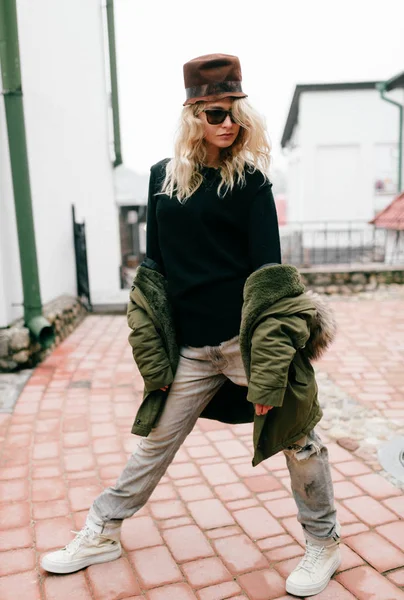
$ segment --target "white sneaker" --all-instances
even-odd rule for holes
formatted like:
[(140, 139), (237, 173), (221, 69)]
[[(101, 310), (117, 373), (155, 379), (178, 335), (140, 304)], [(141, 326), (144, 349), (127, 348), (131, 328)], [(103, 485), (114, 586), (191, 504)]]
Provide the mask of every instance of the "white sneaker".
[(338, 544), (334, 544), (329, 546), (323, 546), (308, 540), (306, 542), (306, 551), (305, 555), (301, 561), (288, 577), (286, 581), (286, 591), (291, 594), (303, 597), (315, 595), (319, 593), (326, 588), (332, 576), (341, 564), (341, 556)]
[(101, 563), (111, 561), (120, 557), (122, 552), (120, 541), (115, 541), (106, 537), (96, 533), (86, 525), (80, 532), (72, 532), (77, 534), (75, 538), (63, 549), (48, 554), (43, 557), (41, 563), (44, 570), (54, 573), (61, 574), (71, 573), (84, 568), (93, 564)]

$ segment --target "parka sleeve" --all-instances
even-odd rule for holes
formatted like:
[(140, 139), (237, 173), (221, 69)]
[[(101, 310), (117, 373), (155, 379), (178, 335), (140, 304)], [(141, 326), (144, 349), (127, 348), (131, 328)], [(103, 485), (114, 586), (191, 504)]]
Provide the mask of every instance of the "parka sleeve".
[(135, 361), (143, 378), (146, 392), (150, 392), (171, 384), (174, 378), (167, 353), (164, 347), (163, 342), (147, 312), (137, 304), (132, 291), (131, 293), (127, 313), (128, 324), (131, 330), (128, 338), (132, 348), (132, 353)]
[(252, 402), (268, 406), (278, 407), (282, 406), (287, 385), (289, 368), (297, 350), (304, 345), (310, 336), (307, 320), (295, 314), (290, 316), (268, 317), (264, 316), (256, 326), (253, 333), (251, 347), (251, 371), (247, 399)]

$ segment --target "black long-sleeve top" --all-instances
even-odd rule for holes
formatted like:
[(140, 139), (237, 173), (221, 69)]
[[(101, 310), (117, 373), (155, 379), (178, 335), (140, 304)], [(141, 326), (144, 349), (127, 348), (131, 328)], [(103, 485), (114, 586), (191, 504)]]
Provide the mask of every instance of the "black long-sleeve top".
[(165, 175), (166, 160), (152, 166), (150, 175), (147, 221), (147, 256), (157, 262), (166, 278), (180, 344), (198, 347), (215, 346), (237, 335), (240, 327), (244, 285), (247, 278), (252, 272), (264, 264), (281, 262), (280, 242), (276, 210), (271, 185), (258, 170), (252, 173), (245, 169), (246, 185), (242, 186), (237, 185), (223, 197), (218, 196), (217, 190), (220, 179), (220, 171), (213, 168), (202, 168), (204, 181), (194, 194), (182, 205), (176, 197), (159, 194)]

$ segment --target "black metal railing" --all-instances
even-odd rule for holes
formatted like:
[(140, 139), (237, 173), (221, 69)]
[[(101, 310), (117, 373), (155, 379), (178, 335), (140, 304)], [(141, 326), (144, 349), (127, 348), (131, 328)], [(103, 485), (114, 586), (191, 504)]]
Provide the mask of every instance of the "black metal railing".
[(337, 221), (332, 222), (310, 222), (290, 223), (280, 227), (280, 231), (283, 262), (300, 267), (307, 267), (319, 265), (342, 265), (402, 262), (404, 265), (404, 231), (395, 231), (377, 228), (364, 221)]
[(86, 240), (85, 223), (78, 223), (75, 219), (75, 209), (72, 204), (72, 215), (73, 223), (74, 241), (76, 265), (77, 290), (77, 294), (80, 299), (85, 305), (90, 312), (92, 310), (89, 281), (87, 257)]

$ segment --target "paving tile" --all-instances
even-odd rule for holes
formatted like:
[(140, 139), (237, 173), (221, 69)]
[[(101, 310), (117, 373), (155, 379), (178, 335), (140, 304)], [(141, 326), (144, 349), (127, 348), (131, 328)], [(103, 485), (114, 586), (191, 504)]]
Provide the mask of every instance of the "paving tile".
[(213, 494), (211, 490), (207, 485), (201, 484), (197, 484), (197, 485), (181, 487), (177, 487), (177, 490), (183, 501), (187, 502), (197, 500), (202, 500), (206, 499), (213, 498)]
[(296, 557), (283, 561), (279, 562), (274, 565), (274, 567), (280, 574), (285, 580), (301, 560), (301, 557)]
[(159, 586), (180, 581), (184, 578), (169, 552), (165, 546), (155, 546), (155, 547), (134, 551), (129, 553), (129, 559), (134, 566), (140, 581), (142, 588), (149, 589)]
[(215, 492), (219, 497), (223, 501), (228, 501), (246, 498), (250, 498), (251, 494), (247, 487), (242, 483), (237, 482), (237, 483), (215, 486)]
[(122, 527), (121, 537), (121, 541), (124, 547), (128, 551), (135, 550), (163, 544), (163, 540), (156, 526), (151, 518), (147, 516), (138, 517), (124, 520)]
[(236, 440), (230, 440), (228, 441), (218, 441), (214, 443), (216, 447), (222, 456), (226, 459), (245, 456), (250, 456), (250, 452), (240, 441)]
[(177, 500), (169, 500), (162, 502), (154, 502), (150, 504), (150, 510), (153, 516), (157, 519), (166, 519), (185, 516), (186, 514), (185, 508), (182, 502)]
[[(376, 526), (396, 520), (394, 513), (389, 510), (376, 500), (366, 496), (361, 496), (344, 500), (343, 504), (357, 516), (361, 520), (371, 526)], [(397, 498), (393, 498), (384, 502), (389, 502), (392, 500), (397, 500)]]
[(155, 489), (150, 497), (149, 501), (160, 501), (177, 499), (177, 495), (174, 487), (169, 483), (164, 484), (160, 483)]
[(197, 597), (192, 590), (188, 585), (184, 583), (180, 583), (155, 589), (148, 592), (148, 600), (195, 600)]
[(40, 479), (32, 481), (32, 500), (35, 502), (48, 501), (62, 499), (66, 498), (66, 488), (63, 481), (56, 479)]
[(234, 594), (241, 592), (240, 586), (234, 581), (226, 582), (201, 589), (197, 592), (197, 596), (199, 600), (224, 600), (231, 597), (234, 598)]
[(342, 499), (354, 497), (363, 495), (363, 490), (350, 481), (342, 481), (334, 483), (334, 494), (336, 499)]
[(234, 524), (234, 519), (219, 500), (215, 499), (206, 500), (191, 502), (188, 504), (188, 508), (196, 522), (202, 529), (211, 529)]
[(302, 527), (295, 517), (289, 517), (285, 519), (282, 519), (281, 524), (292, 537), (300, 544), (305, 545), (305, 540)]
[(173, 479), (179, 479), (198, 476), (199, 472), (197, 468), (192, 462), (188, 463), (173, 464), (169, 466), (167, 472), (169, 476)]
[(0, 596), (1, 600), (15, 600), (19, 598), (26, 600), (39, 600), (41, 599), (38, 581), (38, 577), (35, 571), (30, 571), (28, 572), (15, 574), (7, 577), (2, 577), (0, 580)]
[(293, 544), (294, 540), (290, 535), (284, 534), (286, 535), (281, 535), (265, 538), (266, 539), (257, 540), (256, 544), (262, 551), (269, 550), (273, 550), (273, 549)]
[(77, 487), (71, 488), (68, 492), (68, 496), (70, 500), (71, 507), (73, 511), (79, 511), (89, 509), (95, 499), (100, 493), (102, 490), (101, 486), (97, 485), (89, 485), (84, 482), (84, 484)]
[(310, 600), (355, 600), (356, 596), (354, 596), (345, 588), (339, 583), (337, 581), (331, 580), (326, 589), (322, 592), (313, 596), (310, 596)]
[(78, 454), (72, 454), (64, 456), (64, 462), (66, 471), (69, 472), (88, 470), (93, 468), (95, 464), (94, 455), (89, 451), (87, 452), (82, 452)]
[(67, 500), (55, 500), (57, 501), (43, 502), (32, 503), (32, 512), (34, 520), (47, 519), (55, 517), (67, 516), (70, 510)]
[(258, 500), (255, 498), (247, 498), (249, 499), (240, 500), (229, 502), (226, 503), (226, 506), (231, 512), (249, 508), (256, 506), (259, 504)]
[(19, 503), (6, 504), (0, 505), (0, 530), (17, 528), (30, 525), (30, 504), (27, 502), (17, 502)]
[(404, 505), (403, 496), (401, 495), (400, 497), (390, 498), (386, 500), (383, 501), (383, 504), (400, 516), (403, 520), (404, 518)]
[(182, 568), (189, 582), (193, 588), (200, 588), (232, 580), (232, 576), (223, 563), (219, 558), (213, 557), (211, 558), (206, 558), (183, 564)]
[(400, 520), (402, 521), (397, 521), (390, 524), (380, 526), (376, 528), (376, 531), (391, 542), (400, 549), (404, 552), (404, 521)]
[(238, 574), (249, 571), (267, 567), (269, 563), (257, 548), (246, 535), (240, 535), (216, 540), (213, 543), (216, 550), (223, 560), (228, 569), (234, 574)]
[(192, 525), (190, 526), (180, 527), (173, 529), (167, 530), (162, 534), (174, 558), (178, 562), (191, 561), (197, 559), (208, 557), (214, 555), (214, 550), (198, 527)]
[(38, 520), (35, 524), (35, 528), (36, 546), (39, 551), (43, 551), (63, 547), (72, 540), (74, 536), (71, 532), (72, 528), (72, 522), (70, 518), (64, 517), (56, 517), (58, 518)]
[(339, 582), (353, 594), (353, 596), (359, 600), (404, 600), (404, 592), (400, 591), (395, 585), (369, 566), (361, 566), (337, 575), (335, 579)]
[(282, 487), (276, 491), (259, 493), (257, 495), (260, 500), (263, 501), (269, 500), (267, 501), (275, 500), (281, 498), (285, 498), (289, 496), (289, 492), (287, 491)]
[(63, 584), (60, 576), (56, 576), (48, 575), (44, 582), (44, 587), (46, 600), (66, 600), (68, 597), (77, 600), (91, 600), (92, 596), (89, 585), (83, 572), (79, 572), (72, 574), (63, 576)]
[(404, 565), (404, 553), (400, 551), (397, 547), (393, 545), (387, 540), (375, 532), (369, 531), (344, 539), (345, 543), (380, 572), (384, 572)]
[(404, 587), (404, 568), (403, 568), (391, 573), (387, 574), (387, 578), (391, 581), (396, 585), (399, 586)]
[(0, 577), (17, 573), (33, 570), (35, 567), (35, 555), (34, 550), (30, 548), (25, 548), (27, 549), (12, 550), (0, 553)]
[(246, 477), (244, 480), (245, 485), (252, 491), (257, 493), (262, 492), (268, 492), (278, 490), (282, 487), (277, 478), (270, 475), (261, 475), (263, 476), (251, 477)]
[(336, 463), (354, 460), (352, 454), (335, 443), (330, 443), (326, 445), (329, 453), (330, 460), (333, 464)]
[(193, 521), (189, 516), (185, 517), (174, 518), (158, 521), (157, 522), (158, 527), (162, 530), (169, 529), (182, 526), (191, 525), (195, 523)]
[(293, 498), (283, 498), (271, 501), (264, 502), (265, 506), (274, 517), (279, 518), (286, 517), (297, 514), (297, 509), (296, 504)]
[(347, 524), (343, 526), (342, 533), (343, 537), (347, 537), (352, 535), (356, 535), (358, 533), (369, 530), (369, 527), (363, 523), (359, 522), (348, 524)]
[(241, 529), (237, 526), (230, 526), (226, 527), (218, 528), (206, 531), (206, 534), (208, 538), (213, 539), (223, 538), (228, 537), (242, 533)]
[(304, 549), (300, 545), (296, 544), (291, 544), (293, 545), (289, 545), (273, 549), (265, 553), (265, 555), (271, 563), (274, 562), (279, 562), (291, 558), (298, 556), (302, 556), (304, 553)]
[(235, 518), (245, 532), (253, 539), (259, 539), (273, 535), (283, 534), (285, 532), (278, 521), (273, 518), (265, 508), (261, 507), (254, 507), (243, 510), (235, 511), (233, 514)]
[(341, 543), (340, 547), (342, 562), (337, 572), (341, 572), (364, 564), (363, 558), (351, 550), (345, 543)]
[(388, 498), (392, 496), (402, 496), (403, 492), (394, 486), (382, 476), (373, 473), (359, 476), (353, 478), (354, 482), (375, 499), (379, 499)]
[(51, 442), (47, 443), (35, 443), (33, 449), (33, 460), (36, 461), (44, 459), (55, 458), (59, 457), (60, 448), (58, 442)]
[(358, 517), (348, 510), (344, 505), (337, 501), (335, 501), (335, 507), (337, 511), (338, 519), (341, 525), (344, 525), (352, 523), (358, 522)]
[(25, 479), (17, 479), (9, 481), (0, 481), (0, 503), (6, 503), (22, 501), (28, 499), (28, 481)]
[(238, 482), (238, 478), (232, 468), (228, 465), (223, 463), (218, 464), (201, 466), (201, 470), (210, 485), (219, 485), (231, 483)]
[(184, 487), (200, 485), (206, 482), (199, 476), (191, 476), (193, 477), (188, 477), (177, 479), (175, 481), (175, 485), (178, 489), (178, 487)]
[(8, 481), (16, 479), (22, 479), (28, 477), (28, 465), (20, 465), (22, 466), (10, 467), (6, 467), (0, 468), (0, 481)]
[(206, 446), (195, 446), (189, 447), (187, 451), (190, 457), (195, 459), (198, 458), (211, 457), (218, 456), (218, 453), (216, 449), (212, 446), (204, 445)]
[(239, 576), (238, 580), (243, 589), (247, 592), (248, 598), (251, 600), (273, 600), (285, 593), (285, 581), (274, 569), (266, 569), (261, 571), (257, 571)]
[(338, 463), (334, 464), (334, 467), (340, 471), (343, 474), (347, 476), (352, 476), (364, 474), (371, 473), (371, 469), (363, 463), (355, 460), (351, 460), (353, 461)]
[(0, 538), (0, 552), (15, 549), (32, 547), (33, 543), (32, 529), (28, 526), (14, 529), (10, 529), (1, 531)]
[[(62, 470), (59, 464), (49, 464), (49, 461), (42, 461), (42, 466), (35, 465), (32, 467), (32, 471), (31, 475), (33, 480), (40, 480), (52, 478), (62, 478)], [(52, 463), (55, 461), (51, 461)]]
[(87, 570), (88, 577), (93, 594), (98, 600), (117, 600), (140, 594), (141, 592), (139, 585), (132, 571), (128, 562), (124, 557), (108, 563), (108, 567), (104, 564), (92, 565)]

